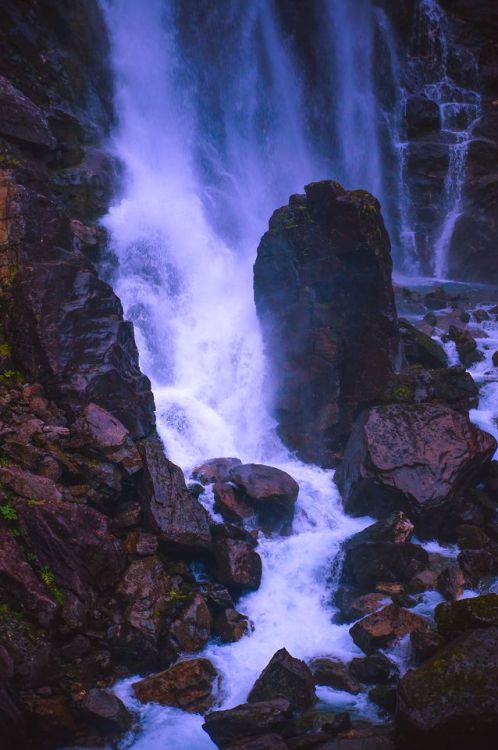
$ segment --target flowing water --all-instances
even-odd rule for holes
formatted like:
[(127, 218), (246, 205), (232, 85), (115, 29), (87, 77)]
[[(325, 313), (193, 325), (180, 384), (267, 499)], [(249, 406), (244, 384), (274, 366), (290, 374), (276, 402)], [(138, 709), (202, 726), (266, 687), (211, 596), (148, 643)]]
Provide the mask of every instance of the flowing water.
[[(264, 394), (269, 392), (264, 354), (253, 302), (252, 271), (256, 248), (271, 213), (310, 180), (338, 177), (348, 186), (369, 188), (389, 204), (382, 133), (398, 128), (397, 114), (388, 118), (372, 74), (375, 45), (381, 41), (389, 52), (389, 69), (395, 70), (395, 46), (387, 19), (366, 0), (315, 0), (310, 5), (324, 22), (320, 32), (329, 56), (324, 58), (323, 117), (314, 117), (297, 55), (280, 21), (276, 1), (256, 0), (250, 2), (162, 0), (105, 0), (105, 6), (111, 38), (118, 119), (113, 145), (124, 167), (123, 192), (105, 220), (119, 266), (112, 282), (129, 319), (134, 321), (143, 370), (151, 377), (157, 408), (158, 426), (169, 457), (187, 472), (198, 462), (216, 456), (236, 455), (244, 461), (268, 463), (288, 471), (301, 484), (292, 536), (262, 538), (258, 549), (264, 562), (261, 589), (242, 598), (237, 607), (254, 622), (254, 632), (233, 645), (209, 644), (203, 652), (222, 674), (218, 704), (227, 707), (244, 701), (253, 682), (276, 650), (284, 646), (297, 658), (334, 655), (347, 659), (358, 653), (345, 626), (333, 625), (334, 564), (342, 541), (370, 521), (345, 517), (331, 472), (300, 463), (288, 454), (277, 438)], [(202, 718), (167, 708), (134, 704), (129, 680), (118, 686), (118, 693), (140, 713), (141, 730), (125, 739), (121, 747), (142, 750), (200, 750), (215, 747), (201, 728)], [(363, 693), (356, 697), (321, 687), (319, 695), (325, 706), (345, 708), (376, 716)], [(315, 124), (319, 121), (331, 127), (328, 140)]]

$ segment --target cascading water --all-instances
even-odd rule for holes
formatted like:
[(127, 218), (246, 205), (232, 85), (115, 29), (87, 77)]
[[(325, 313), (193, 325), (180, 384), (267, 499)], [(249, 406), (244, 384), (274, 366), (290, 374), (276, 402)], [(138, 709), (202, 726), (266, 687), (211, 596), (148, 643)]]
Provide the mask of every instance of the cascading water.
[[(346, 627), (332, 624), (331, 589), (326, 582), (342, 541), (367, 522), (344, 517), (331, 473), (294, 461), (275, 436), (264, 405), (264, 359), (252, 296), (252, 266), (256, 246), (272, 210), (310, 179), (326, 176), (321, 160), (308, 146), (302, 95), (291, 52), (280, 33), (272, 3), (264, 1), (209, 10), (204, 27), (224, 28), (226, 45), (216, 45), (210, 96), (204, 91), (205, 60), (184, 51), (213, 43), (207, 32), (201, 41), (195, 37), (195, 24), (181, 28), (181, 3), (149, 0), (145, 8), (132, 0), (115, 0), (106, 5), (117, 85), (116, 100), (120, 121), (114, 146), (126, 169), (124, 194), (105, 220), (119, 264), (114, 284), (129, 317), (134, 320), (143, 367), (152, 379), (157, 408), (158, 427), (170, 457), (187, 471), (199, 460), (219, 455), (237, 455), (247, 461), (263, 461), (287, 470), (301, 485), (292, 537), (263, 539), (259, 546), (264, 572), (260, 590), (243, 598), (238, 607), (255, 623), (255, 633), (230, 646), (210, 645), (204, 651), (223, 675), (219, 703), (228, 707), (243, 701), (257, 676), (276, 650), (284, 646), (295, 656), (307, 659), (321, 654), (357, 654)], [(191, 750), (214, 746), (201, 728), (202, 719), (176, 710), (141, 706), (142, 733), (126, 740), (122, 747)], [(331, 704), (339, 702), (352, 708), (367, 704), (365, 696), (355, 698), (323, 688), (322, 697)], [(119, 688), (127, 701), (132, 701), (127, 682)]]

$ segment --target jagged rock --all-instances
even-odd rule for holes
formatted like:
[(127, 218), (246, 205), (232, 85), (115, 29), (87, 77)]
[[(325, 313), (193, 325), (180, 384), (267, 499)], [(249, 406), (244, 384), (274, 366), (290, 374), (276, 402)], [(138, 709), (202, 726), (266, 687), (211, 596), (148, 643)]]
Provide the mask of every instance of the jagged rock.
[(262, 522), (269, 524), (284, 520), (292, 520), (295, 504), (299, 491), (299, 487), (296, 481), (287, 473), (273, 467), (256, 464), (245, 464), (231, 468), (229, 472), (229, 480), (243, 492), (249, 503), (255, 507)]
[(365, 657), (357, 657), (352, 660), (349, 665), (349, 671), (360, 683), (369, 684), (385, 684), (393, 681), (397, 678), (399, 673), (396, 665), (392, 662), (382, 653), (375, 653)]
[(293, 726), (292, 713), (292, 707), (288, 700), (281, 698), (270, 700), (243, 704), (228, 710), (212, 712), (206, 715), (203, 728), (219, 748), (226, 748), (238, 740), (264, 735), (270, 733), (288, 733)]
[(168, 662), (175, 658), (178, 653), (185, 652), (196, 652), (205, 646), (211, 636), (212, 626), (212, 618), (208, 607), (201, 593), (196, 591), (188, 604), (182, 609), (177, 617), (171, 623), (168, 628), (167, 637), (162, 649), (162, 660)]
[(133, 531), (129, 533), (124, 541), (123, 546), (125, 552), (130, 555), (137, 555), (143, 557), (153, 555), (157, 552), (158, 544), (156, 536), (140, 531)]
[(348, 668), (344, 663), (337, 659), (323, 657), (313, 659), (309, 665), (316, 685), (328, 686), (337, 690), (341, 690), (356, 695), (360, 690), (360, 686), (356, 679), (352, 676)]
[(427, 630), (429, 626), (427, 620), (393, 604), (379, 611), (369, 615), (355, 624), (349, 631), (354, 642), (368, 655), (379, 649), (391, 646), (404, 636), (416, 630)]
[(437, 589), (446, 600), (450, 600), (459, 599), (465, 588), (465, 579), (462, 569), (456, 564), (452, 564), (443, 569), (439, 574), (437, 580)]
[(403, 738), (408, 738), (411, 744), (420, 743), (429, 748), (447, 747), (456, 750), (464, 750), (470, 746), (492, 750), (498, 728), (498, 628), (492, 627), (470, 632), (448, 644), (417, 669), (408, 671), (399, 683), (396, 721)]
[(405, 115), (407, 132), (408, 138), (415, 138), (439, 131), (441, 124), (439, 105), (427, 97), (415, 94), (408, 96), (406, 100)]
[(376, 611), (386, 604), (386, 598), (384, 594), (380, 593), (368, 593), (357, 597), (357, 590), (352, 588), (348, 595), (345, 588), (341, 586), (341, 591), (337, 592), (334, 598), (334, 603), (339, 607), (340, 613), (339, 622), (349, 622), (356, 620)]
[(140, 470), (143, 466), (140, 454), (128, 431), (120, 421), (100, 406), (90, 403), (85, 408), (71, 428), (74, 436), (72, 444), (103, 456), (113, 463), (120, 464), (127, 474), (131, 475)]
[(395, 686), (391, 685), (379, 685), (369, 690), (368, 695), (369, 699), (384, 711), (390, 714), (394, 714), (396, 710), (397, 698), (397, 691)]
[(498, 594), (490, 593), (477, 597), (464, 599), (447, 603), (440, 603), (435, 610), (435, 618), (439, 633), (445, 636), (454, 637), (463, 631), (494, 626), (498, 627)]
[(404, 581), (411, 578), (428, 564), (428, 554), (424, 549), (407, 541), (413, 533), (413, 525), (407, 516), (400, 511), (391, 515), (388, 519), (376, 523), (349, 539), (344, 545), (345, 555), (343, 564), (342, 579), (356, 587), (361, 591), (370, 591), (378, 581), (388, 582)]
[(271, 218), (268, 231), (261, 240), (254, 269), (255, 299), (275, 388), (275, 413), (283, 441), (303, 459), (326, 466), (334, 465), (349, 433), (352, 420), (359, 407), (377, 400), (394, 374), (399, 345), (394, 298), (391, 283), (391, 262), (389, 238), (385, 230), (378, 202), (364, 190), (346, 192), (337, 182), (323, 181), (305, 186), (306, 195), (292, 195), (288, 206), (278, 209)]
[(405, 585), (405, 590), (407, 594), (418, 594), (430, 590), (435, 590), (437, 587), (437, 583), (438, 577), (436, 572), (428, 568), (416, 572)]
[(163, 446), (158, 438), (149, 438), (141, 443), (141, 450), (144, 468), (138, 484), (142, 507), (151, 530), (158, 536), (159, 540), (176, 548), (190, 552), (209, 550), (211, 543), (211, 535), (209, 525), (209, 515), (200, 503), (188, 492), (182, 471), (165, 457)]
[(466, 579), (472, 586), (476, 586), (482, 578), (498, 574), (498, 558), (490, 552), (486, 550), (481, 550), (469, 549), (461, 552), (458, 556), (457, 561)]
[(220, 482), (223, 483), (227, 481), (229, 477), (230, 469), (242, 463), (240, 459), (236, 458), (213, 458), (196, 467), (192, 471), (192, 477), (204, 485)]
[(283, 648), (276, 652), (255, 683), (250, 692), (248, 698), (248, 703), (256, 703), (264, 701), (270, 701), (277, 698), (283, 698), (288, 701), (293, 709), (301, 710), (310, 708), (316, 701), (314, 682), (311, 671), (304, 662), (291, 656), (286, 649)]
[(131, 716), (121, 700), (114, 695), (104, 690), (94, 688), (89, 690), (82, 702), (82, 708), (85, 715), (94, 725), (104, 732), (122, 732), (128, 729), (131, 724)]
[(398, 323), (405, 356), (409, 364), (414, 365), (420, 365), (425, 368), (430, 369), (445, 368), (448, 364), (448, 358), (442, 346), (404, 319), (399, 319)]
[(477, 407), (479, 399), (479, 393), (478, 388), (471, 375), (461, 364), (450, 367), (443, 367), (431, 370), (422, 369), (417, 367), (402, 371), (389, 385), (384, 395), (383, 403), (425, 403), (444, 404), (464, 412)]
[(225, 539), (216, 542), (213, 546), (214, 560), (214, 577), (220, 583), (225, 585), (232, 591), (239, 593), (244, 590), (249, 589), (253, 590), (258, 589), (261, 581), (262, 569), (261, 558), (254, 550), (252, 545), (248, 542), (230, 539)]
[(357, 419), (345, 451), (344, 459), (336, 474), (336, 480), (342, 494), (345, 510), (354, 515), (367, 514), (382, 517), (395, 510), (405, 511), (414, 523), (418, 533), (433, 536), (441, 525), (457, 493), (466, 485), (493, 454), (497, 445), (494, 437), (472, 425), (467, 416), (444, 406), (421, 404), (417, 405), (393, 405), (373, 408), (366, 411)]
[(162, 705), (176, 707), (191, 713), (203, 713), (213, 706), (213, 692), (216, 682), (219, 678), (218, 673), (209, 660), (204, 658), (199, 658), (177, 663), (165, 671), (148, 677), (133, 684), (133, 689), (141, 703), (155, 702)]

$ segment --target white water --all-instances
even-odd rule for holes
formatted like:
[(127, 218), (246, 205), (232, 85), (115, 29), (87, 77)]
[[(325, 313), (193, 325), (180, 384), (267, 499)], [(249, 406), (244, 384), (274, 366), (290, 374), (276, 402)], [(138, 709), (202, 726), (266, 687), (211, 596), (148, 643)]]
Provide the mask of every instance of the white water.
[[(252, 270), (256, 247), (272, 211), (309, 180), (324, 177), (320, 160), (308, 147), (299, 80), (291, 55), (279, 31), (270, 2), (262, 0), (232, 8), (230, 46), (238, 52), (231, 71), (222, 60), (212, 64), (225, 75), (220, 85), (220, 107), (214, 119), (203, 108), (201, 86), (191, 60), (181, 55), (175, 3), (150, 0), (145, 5), (132, 0), (114, 0), (106, 6), (117, 83), (116, 102), (119, 119), (114, 146), (126, 169), (124, 193), (105, 219), (119, 267), (114, 283), (128, 316), (134, 321), (143, 369), (151, 377), (156, 400), (158, 424), (169, 457), (187, 471), (198, 461), (215, 456), (237, 455), (244, 461), (264, 461), (288, 471), (301, 484), (292, 537), (261, 539), (258, 549), (264, 563), (261, 589), (242, 598), (237, 607), (254, 622), (254, 632), (233, 645), (210, 644), (203, 652), (218, 668), (223, 680), (218, 705), (232, 706), (244, 701), (255, 679), (277, 649), (285, 646), (294, 656), (305, 659), (320, 655), (338, 655), (346, 659), (359, 653), (348, 633), (348, 627), (333, 625), (331, 568), (342, 541), (369, 522), (344, 516), (331, 473), (294, 460), (277, 439), (265, 403), (265, 365), (253, 301)], [(155, 706), (137, 706), (127, 680), (118, 690), (140, 714), (141, 730), (124, 741), (121, 748), (195, 750), (214, 746), (201, 728), (202, 717)], [(374, 713), (364, 695), (356, 698), (324, 688), (319, 695), (326, 703)]]

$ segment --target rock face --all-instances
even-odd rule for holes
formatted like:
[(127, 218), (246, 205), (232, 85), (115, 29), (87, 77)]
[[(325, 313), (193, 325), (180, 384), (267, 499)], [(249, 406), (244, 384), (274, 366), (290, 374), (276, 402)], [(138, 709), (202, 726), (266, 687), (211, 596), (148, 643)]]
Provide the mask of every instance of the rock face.
[(498, 627), (490, 627), (485, 629), (472, 631), (451, 642), (418, 669), (409, 671), (400, 681), (398, 693), (398, 708), (396, 718), (399, 729), (407, 740), (409, 746), (422, 744), (428, 748), (452, 748), (459, 750), (472, 746), (490, 750), (494, 745), (498, 724)]
[(370, 514), (381, 518), (394, 510), (404, 510), (413, 521), (419, 533), (434, 535), (458, 492), (496, 451), (496, 439), (471, 424), (467, 416), (444, 406), (422, 404), (418, 405), (393, 405), (373, 408), (364, 412), (357, 420), (345, 451), (344, 460), (335, 476), (342, 494), (346, 511), (356, 515)]
[(225, 748), (239, 740), (271, 733), (278, 733), (285, 732), (292, 724), (292, 711), (289, 701), (281, 698), (273, 700), (243, 704), (232, 709), (212, 712), (207, 715), (203, 728), (219, 748)]
[(348, 192), (335, 182), (321, 182), (305, 186), (306, 195), (292, 195), (288, 206), (278, 209), (271, 218), (268, 232), (262, 237), (254, 269), (255, 299), (275, 389), (274, 407), (280, 433), (285, 443), (303, 459), (326, 466), (334, 465), (350, 430), (352, 421), (360, 407), (379, 398), (396, 367), (399, 339), (391, 280), (390, 245), (377, 201), (365, 191)]
[(260, 556), (255, 552), (252, 545), (246, 541), (230, 539), (224, 539), (214, 543), (214, 573), (216, 580), (225, 585), (236, 594), (246, 589), (253, 590), (259, 588), (262, 572), (262, 565)]
[(213, 700), (213, 691), (218, 674), (208, 659), (199, 658), (180, 662), (163, 672), (153, 675), (133, 684), (133, 688), (139, 700), (143, 703), (152, 702), (167, 706), (173, 706), (192, 713), (203, 713), (211, 708)]

